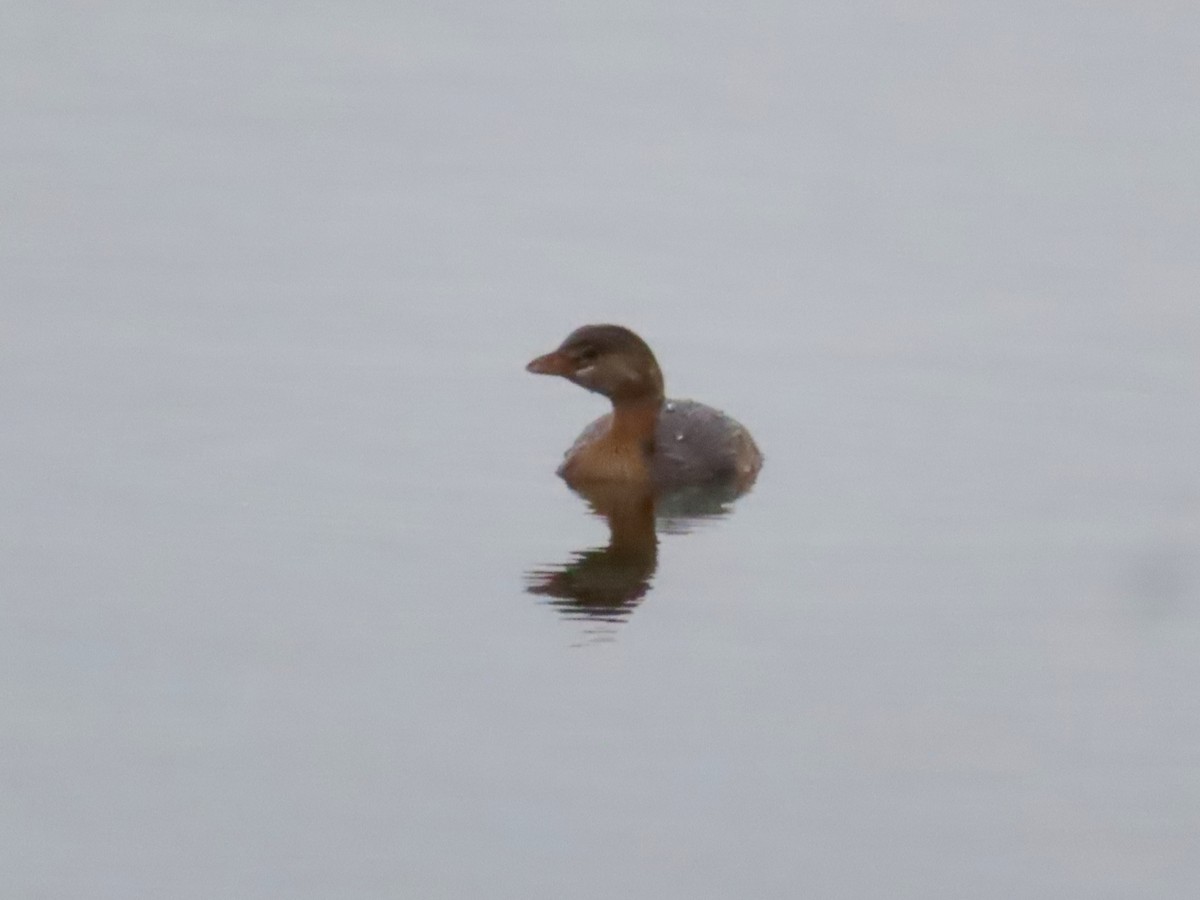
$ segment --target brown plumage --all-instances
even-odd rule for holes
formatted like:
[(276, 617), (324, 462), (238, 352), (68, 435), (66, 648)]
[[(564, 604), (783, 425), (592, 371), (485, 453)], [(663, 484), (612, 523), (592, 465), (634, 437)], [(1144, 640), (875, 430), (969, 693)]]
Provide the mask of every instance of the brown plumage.
[(665, 400), (663, 377), (651, 349), (634, 332), (617, 325), (586, 325), (571, 333), (557, 349), (530, 362), (526, 368), (532, 373), (557, 375), (611, 399), (613, 411), (588, 425), (569, 449), (558, 472), (570, 484), (604, 481), (630, 482), (666, 489), (699, 484), (730, 482), (742, 490), (750, 486), (762, 465), (762, 456), (747, 429), (715, 408), (691, 400)]

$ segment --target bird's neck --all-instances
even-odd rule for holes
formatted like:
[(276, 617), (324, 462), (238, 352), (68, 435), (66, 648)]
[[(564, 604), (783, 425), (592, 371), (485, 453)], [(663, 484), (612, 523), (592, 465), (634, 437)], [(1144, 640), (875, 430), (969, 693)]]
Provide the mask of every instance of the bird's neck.
[(663, 402), (662, 395), (650, 395), (640, 398), (614, 401), (610, 435), (613, 440), (621, 444), (635, 445), (648, 452), (653, 452), (653, 443), (659, 415)]

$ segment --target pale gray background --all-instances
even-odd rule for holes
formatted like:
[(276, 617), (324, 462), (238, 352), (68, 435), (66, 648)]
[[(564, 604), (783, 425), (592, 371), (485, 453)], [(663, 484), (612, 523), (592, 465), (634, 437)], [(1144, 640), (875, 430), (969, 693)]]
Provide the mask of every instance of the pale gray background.
[[(1200, 505), (1197, 332), (1200, 327), (1200, 18), (1193, 3), (991, 3), (164, 3), (0, 6), (0, 550), (0, 896), (44, 900), (419, 898), (1193, 898), (1200, 895)], [(757, 488), (728, 519), (663, 539), (654, 589), (624, 626), (569, 621), (523, 591), (525, 572), (604, 541), (605, 530), (551, 474), (561, 450), (603, 405), (579, 390), (521, 370), (574, 326), (601, 319), (634, 325), (660, 354), (672, 392), (723, 406), (751, 427), (769, 458)]]

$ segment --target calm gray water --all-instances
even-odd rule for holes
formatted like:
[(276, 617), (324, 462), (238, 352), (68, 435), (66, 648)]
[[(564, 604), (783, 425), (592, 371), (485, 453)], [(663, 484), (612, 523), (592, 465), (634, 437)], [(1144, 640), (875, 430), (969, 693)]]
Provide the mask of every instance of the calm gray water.
[[(90, 9), (7, 3), (0, 32), (0, 414), (0, 786), (0, 896), (22, 900), (324, 900), (328, 898), (1190, 898), (1200, 892), (1200, 338), (1200, 14), (1184, 4), (755, 3), (702, 12), (693, 4), (118, 3)], [(574, 386), (525, 374), (524, 363), (588, 320), (630, 324), (658, 351), (671, 392), (724, 407), (750, 427), (769, 458), (755, 490), (716, 516), (660, 509), (658, 545), (619, 571), (603, 564), (609, 528), (552, 475), (562, 450), (603, 405)], [(595, 572), (630, 602), (597, 612), (527, 588)]]

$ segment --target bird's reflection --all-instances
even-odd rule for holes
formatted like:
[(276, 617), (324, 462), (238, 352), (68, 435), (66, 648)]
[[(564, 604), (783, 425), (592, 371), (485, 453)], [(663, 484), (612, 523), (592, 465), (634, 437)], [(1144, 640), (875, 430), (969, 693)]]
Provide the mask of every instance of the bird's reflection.
[(658, 558), (658, 530), (672, 534), (685, 534), (702, 522), (728, 515), (732, 502), (744, 489), (732, 484), (694, 487), (668, 493), (657, 493), (649, 489), (620, 484), (596, 484), (571, 488), (586, 501), (594, 513), (607, 521), (610, 532), (608, 545), (577, 551), (563, 564), (539, 567), (527, 573), (527, 592), (547, 598), (546, 602), (568, 618), (611, 623), (625, 622), (650, 589)]

